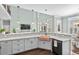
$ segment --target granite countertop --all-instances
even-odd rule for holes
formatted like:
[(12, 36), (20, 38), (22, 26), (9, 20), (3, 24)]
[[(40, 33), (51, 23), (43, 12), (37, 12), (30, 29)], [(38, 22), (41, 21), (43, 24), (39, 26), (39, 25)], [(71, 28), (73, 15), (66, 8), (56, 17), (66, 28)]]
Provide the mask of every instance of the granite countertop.
[[(19, 36), (7, 37), (0, 38), (0, 41), (13, 40), (15, 40), (18, 39), (16, 40), (20, 39), (31, 38), (36, 37), (40, 37), (42, 35), (29, 35), (25, 36), (26, 35), (23, 36)], [(71, 38), (59, 36), (48, 35), (48, 36), (51, 40), (53, 38), (57, 40), (64, 41), (71, 40)]]
[(71, 38), (65, 37), (59, 36), (61, 37), (57, 36), (50, 36), (50, 38), (53, 38), (57, 40), (64, 41), (71, 40)]
[(28, 38), (39, 37), (41, 35), (32, 35), (30, 36), (21, 36), (13, 37), (9, 37), (1, 38), (0, 41), (12, 40), (16, 40)]

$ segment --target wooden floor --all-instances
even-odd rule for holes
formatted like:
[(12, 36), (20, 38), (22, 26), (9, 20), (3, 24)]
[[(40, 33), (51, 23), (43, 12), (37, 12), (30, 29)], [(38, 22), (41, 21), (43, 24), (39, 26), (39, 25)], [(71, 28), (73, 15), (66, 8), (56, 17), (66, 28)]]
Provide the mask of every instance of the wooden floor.
[(39, 49), (35, 49), (33, 50), (32, 50), (20, 53), (16, 54), (17, 55), (52, 55), (50, 51), (49, 50)]
[(74, 45), (73, 47), (75, 48), (72, 50), (74, 53), (79, 54), (79, 48), (78, 48)]

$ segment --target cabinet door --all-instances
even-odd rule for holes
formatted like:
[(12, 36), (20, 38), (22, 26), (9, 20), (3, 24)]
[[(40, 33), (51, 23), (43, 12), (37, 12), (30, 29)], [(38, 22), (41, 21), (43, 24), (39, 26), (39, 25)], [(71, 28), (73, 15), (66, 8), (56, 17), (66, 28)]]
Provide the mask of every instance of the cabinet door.
[(51, 40), (49, 41), (40, 41), (39, 39), (39, 45), (38, 43), (39, 47), (39, 48), (48, 49), (46, 50), (51, 50), (52, 48), (52, 41)]
[(0, 45), (0, 56), (1, 54), (1, 43)]
[(62, 44), (62, 54), (65, 55), (70, 55), (71, 51), (71, 41), (69, 39), (68, 41), (64, 41)]
[(31, 40), (29, 39), (25, 39), (25, 50), (30, 50), (31, 48)]
[(36, 38), (32, 38), (30, 39), (31, 47), (32, 49), (37, 48), (38, 48), (38, 39)]
[(13, 54), (16, 53), (18, 53), (24, 51), (24, 40), (16, 40), (14, 41), (13, 42)]
[(31, 49), (38, 48), (38, 39), (36, 38), (28, 38), (30, 39), (26, 39), (25, 42), (25, 50), (30, 50)]
[(13, 54), (12, 53), (12, 45), (11, 41), (2, 41), (4, 42), (0, 42), (1, 46), (0, 44), (1, 48), (1, 55)]

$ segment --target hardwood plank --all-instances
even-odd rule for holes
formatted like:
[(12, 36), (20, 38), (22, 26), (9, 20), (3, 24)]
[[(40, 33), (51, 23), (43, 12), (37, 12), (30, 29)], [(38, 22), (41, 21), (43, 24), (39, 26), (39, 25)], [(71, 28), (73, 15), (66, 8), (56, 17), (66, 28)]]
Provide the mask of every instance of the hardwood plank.
[(35, 49), (27, 51), (20, 53), (14, 55), (55, 55), (53, 54), (52, 54), (50, 50), (41, 49), (37, 48), (39, 49)]

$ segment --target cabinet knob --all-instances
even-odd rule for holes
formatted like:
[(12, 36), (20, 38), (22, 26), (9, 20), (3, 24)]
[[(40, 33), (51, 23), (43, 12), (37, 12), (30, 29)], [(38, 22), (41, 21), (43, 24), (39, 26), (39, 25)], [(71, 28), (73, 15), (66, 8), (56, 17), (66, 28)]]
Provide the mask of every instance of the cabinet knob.
[(45, 42), (42, 43), (45, 44)]
[(16, 44), (19, 46), (20, 46), (20, 44)]
[(31, 45), (33, 43), (31, 40)]
[(20, 49), (17, 50), (20, 51)]

